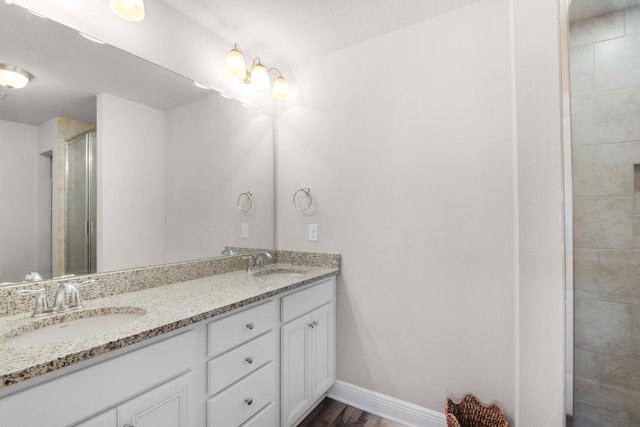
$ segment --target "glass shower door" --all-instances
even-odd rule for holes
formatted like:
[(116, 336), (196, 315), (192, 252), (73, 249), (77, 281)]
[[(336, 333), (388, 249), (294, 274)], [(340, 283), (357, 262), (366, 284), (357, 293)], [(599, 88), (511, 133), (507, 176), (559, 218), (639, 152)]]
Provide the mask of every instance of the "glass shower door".
[(640, 114), (640, 6), (635, 2), (616, 2), (573, 0), (570, 5), (569, 53), (571, 80), (571, 114), (573, 177), (574, 314), (573, 423), (574, 427), (640, 427)]
[(96, 272), (96, 196), (97, 183), (95, 163), (96, 145), (96, 132), (92, 131), (75, 137), (67, 143), (66, 182), (66, 257), (65, 274), (84, 274)]

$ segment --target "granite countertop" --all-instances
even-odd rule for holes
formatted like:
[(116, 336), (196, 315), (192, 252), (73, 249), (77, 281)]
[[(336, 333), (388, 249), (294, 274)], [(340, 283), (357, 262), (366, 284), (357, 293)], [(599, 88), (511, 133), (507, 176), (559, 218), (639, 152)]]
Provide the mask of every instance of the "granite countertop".
[[(268, 276), (254, 276), (244, 271), (237, 271), (84, 301), (82, 310), (38, 319), (33, 319), (29, 313), (0, 317), (0, 389), (145, 340), (296, 288), (317, 280), (337, 275), (340, 268), (277, 263), (266, 266), (267, 270), (281, 269), (305, 273), (295, 278), (275, 278)], [(121, 313), (145, 313), (142, 317), (124, 326), (70, 341), (32, 346), (14, 347), (4, 342), (23, 332), (33, 330), (40, 325), (57, 323), (55, 318), (74, 319), (97, 314)]]

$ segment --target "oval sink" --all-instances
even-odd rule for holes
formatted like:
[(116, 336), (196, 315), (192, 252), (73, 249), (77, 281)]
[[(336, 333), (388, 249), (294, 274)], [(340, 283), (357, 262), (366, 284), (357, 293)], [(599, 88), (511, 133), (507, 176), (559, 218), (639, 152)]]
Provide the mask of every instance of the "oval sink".
[(12, 347), (42, 345), (47, 344), (70, 341), (124, 326), (140, 318), (145, 314), (144, 310), (139, 311), (122, 313), (98, 314), (90, 315), (90, 317), (74, 318), (53, 324), (49, 322), (34, 326), (37, 328), (20, 333), (8, 334), (14, 336), (5, 340), (2, 344)]
[(273, 269), (271, 270), (265, 270), (254, 273), (254, 277), (273, 279), (273, 280), (297, 278), (301, 277), (307, 273), (302, 271), (298, 271), (281, 269)]

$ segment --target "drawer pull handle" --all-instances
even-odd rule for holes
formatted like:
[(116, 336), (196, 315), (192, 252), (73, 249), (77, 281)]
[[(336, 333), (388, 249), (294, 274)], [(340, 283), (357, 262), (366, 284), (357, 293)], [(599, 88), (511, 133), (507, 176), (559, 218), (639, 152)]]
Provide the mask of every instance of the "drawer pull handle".
[(253, 322), (250, 322), (246, 324), (246, 327), (250, 330), (252, 330), (254, 327), (255, 326)]
[(250, 406), (253, 402), (253, 399), (251, 398), (245, 398), (244, 402), (248, 405)]
[(124, 427), (134, 427), (134, 425), (132, 424), (127, 423), (122, 426)]
[(246, 363), (251, 364), (252, 364), (254, 360), (253, 357), (246, 357), (245, 360)]

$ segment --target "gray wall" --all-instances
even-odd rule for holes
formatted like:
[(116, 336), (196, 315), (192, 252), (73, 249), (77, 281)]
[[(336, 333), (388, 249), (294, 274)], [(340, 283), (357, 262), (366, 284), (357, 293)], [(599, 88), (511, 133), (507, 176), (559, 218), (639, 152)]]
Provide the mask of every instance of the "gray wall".
[(0, 121), (0, 196), (2, 203), (0, 210), (0, 260), (7, 262), (0, 265), (0, 282), (21, 280), (28, 271), (37, 271), (36, 230), (37, 206), (37, 173), (38, 169), (37, 140), (37, 127), (4, 121)]
[[(563, 426), (564, 338), (563, 199), (558, 17), (559, 7), (557, 0), (483, 0), (479, 7), (449, 17), (452, 28), (443, 30), (447, 36), (456, 30), (479, 40), (499, 39), (497, 47), (477, 43), (477, 49), (499, 54), (500, 72), (509, 75), (511, 91), (508, 101), (501, 96), (499, 109), (509, 104), (508, 124), (498, 124), (501, 133), (508, 125), (511, 130), (511, 195), (501, 189), (498, 206), (504, 206), (503, 196), (512, 200), (513, 252), (495, 266), (501, 282), (494, 287), (514, 296), (493, 306), (504, 315), (504, 322), (513, 323), (513, 350), (508, 350), (513, 364), (507, 361), (507, 375), (487, 386), (464, 386), (469, 390), (482, 388), (482, 398), (495, 398), (511, 402), (510, 418), (520, 427)], [(212, 73), (222, 90), (237, 94), (243, 102), (254, 103), (253, 92), (238, 93), (236, 82), (224, 79), (222, 64), (229, 48), (228, 43), (213, 43), (211, 34), (175, 14), (149, 15), (143, 27), (113, 22), (100, 0), (90, 0), (68, 5), (19, 0), (37, 11), (205, 83)], [(312, 187), (319, 207), (345, 184), (339, 173), (351, 165), (350, 180), (359, 173), (359, 150), (345, 152), (344, 143), (359, 144), (364, 152), (375, 147), (366, 144), (365, 135), (350, 133), (348, 141), (338, 133), (349, 117), (324, 118), (341, 100), (353, 105), (352, 97), (365, 91), (356, 86), (366, 67), (359, 67), (354, 75), (344, 73), (340, 78), (352, 79), (355, 86), (338, 95), (339, 99), (327, 102), (323, 89), (330, 88), (323, 76), (304, 82), (305, 75), (291, 74), (290, 87), (300, 96), (280, 106), (292, 122), (297, 114), (307, 114), (310, 125), (317, 121), (329, 124), (320, 130), (324, 144), (296, 139), (296, 134), (282, 135), (288, 125), (276, 129), (278, 192), (278, 215), (291, 209), (290, 191), (310, 183), (291, 173), (285, 162), (297, 161), (297, 154), (331, 160), (324, 163), (323, 187)], [(374, 223), (365, 234), (359, 221), (338, 225), (346, 233), (337, 238), (364, 248), (375, 243), (381, 252), (402, 252), (407, 256), (401, 264), (388, 264), (384, 270), (404, 270), (417, 277), (431, 257), (446, 253), (454, 275), (463, 275), (455, 270), (469, 267), (464, 245), (437, 247), (425, 232), (419, 252), (407, 252), (405, 244), (412, 244), (413, 230), (424, 225), (400, 224), (410, 229), (399, 239), (397, 232), (385, 231), (390, 222)], [(372, 353), (391, 344), (389, 340), (376, 338), (381, 332), (374, 316), (380, 311), (387, 317), (406, 316), (406, 302), (414, 305), (415, 293), (403, 292), (404, 300), (384, 305), (371, 301), (381, 281), (370, 282), (367, 275), (357, 275), (357, 285), (343, 285), (341, 300), (358, 302), (350, 307), (339, 302), (339, 320), (346, 315), (361, 317), (365, 311), (371, 323), (352, 323), (348, 338)], [(433, 95), (422, 80), (408, 80), (402, 72), (380, 73), (373, 83), (370, 79), (366, 98), (356, 106), (372, 112), (380, 108), (397, 113), (397, 118), (410, 113)], [(307, 242), (302, 218), (296, 224), (279, 219), (278, 245), (285, 249), (344, 249), (337, 240), (325, 240), (346, 209), (367, 209), (370, 198), (364, 198), (363, 205), (351, 203), (334, 207), (335, 217), (312, 218), (320, 224), (320, 241), (316, 246)], [(442, 359), (442, 351), (458, 352), (465, 365), (474, 361), (464, 340), (440, 342), (434, 339), (429, 347), (413, 347), (410, 343), (424, 342), (420, 325), (385, 333), (387, 337), (402, 335), (404, 343), (427, 368)], [(418, 46), (409, 37), (380, 37), (375, 40), (382, 47), (391, 40), (411, 65), (418, 57), (426, 70), (439, 60), (458, 54), (454, 49), (434, 55), (426, 47), (435, 42), (447, 45), (449, 39), (433, 32), (436, 41), (424, 40), (427, 44)], [(468, 97), (476, 109), (482, 102), (473, 98), (477, 88), (481, 94), (484, 80), (467, 71), (453, 69), (441, 74), (438, 84), (456, 87), (460, 74), (470, 79)], [(445, 383), (438, 392), (429, 391), (431, 383), (421, 384), (429, 395), (417, 394), (410, 398), (441, 412), (444, 395), (459, 392)], [(389, 379), (405, 377), (406, 359), (400, 348), (397, 354), (373, 357), (383, 362)], [(432, 318), (443, 329), (455, 321), (462, 327), (473, 326), (476, 316), (449, 314)], [(484, 241), (476, 243), (474, 232), (464, 237), (476, 248), (493, 246), (493, 237), (482, 234), (485, 226), (501, 228), (489, 220), (470, 230), (481, 232)], [(460, 194), (451, 193), (427, 202), (429, 207), (459, 205)], [(449, 131), (455, 133), (474, 117), (464, 103), (458, 105), (463, 112)], [(455, 24), (464, 13), (477, 14), (479, 22), (472, 24), (479, 34)], [(376, 173), (391, 178), (404, 167), (390, 156), (393, 167), (367, 172), (375, 178)], [(403, 383), (369, 381), (377, 392), (404, 387)], [(351, 269), (362, 263), (344, 256), (344, 279), (354, 276)], [(406, 109), (403, 104), (385, 105), (388, 91), (398, 92), (397, 99), (410, 101)], [(407, 133), (424, 126), (429, 117), (421, 114), (412, 121)], [(380, 125), (380, 133), (387, 132), (386, 144), (394, 144), (393, 125)], [(493, 354), (491, 338), (480, 347), (483, 360)], [(441, 295), (447, 294), (451, 281), (438, 281), (433, 285)], [(490, 288), (488, 267), (482, 268), (483, 289)], [(468, 143), (482, 159), (491, 160), (489, 154)], [(474, 292), (474, 281), (455, 283)], [(135, 27), (147, 37), (132, 37), (128, 31)], [(380, 266), (383, 257), (377, 253), (369, 265)], [(506, 269), (514, 272), (508, 284), (503, 281)], [(502, 154), (498, 152), (500, 173), (505, 174)], [(492, 109), (493, 97), (488, 97), (482, 105)], [(301, 90), (315, 84), (319, 90), (305, 93)], [(355, 289), (361, 289), (355, 298), (343, 299)], [(171, 43), (147, 43), (171, 37)], [(501, 347), (511, 338), (497, 337)], [(469, 219), (473, 216), (473, 203), (468, 203)], [(501, 251), (505, 248), (504, 236), (499, 236)], [(415, 27), (426, 31), (427, 21)], [(503, 391), (511, 389), (511, 396), (503, 397)], [(459, 304), (450, 310), (465, 311)], [(335, 63), (339, 68), (353, 61)], [(437, 98), (446, 106), (448, 97)], [(165, 32), (169, 22), (175, 31)], [(394, 282), (401, 286), (406, 283), (399, 278)], [(404, 192), (396, 200), (405, 202)], [(490, 324), (494, 317), (481, 323)], [(476, 66), (472, 60), (465, 65)]]

